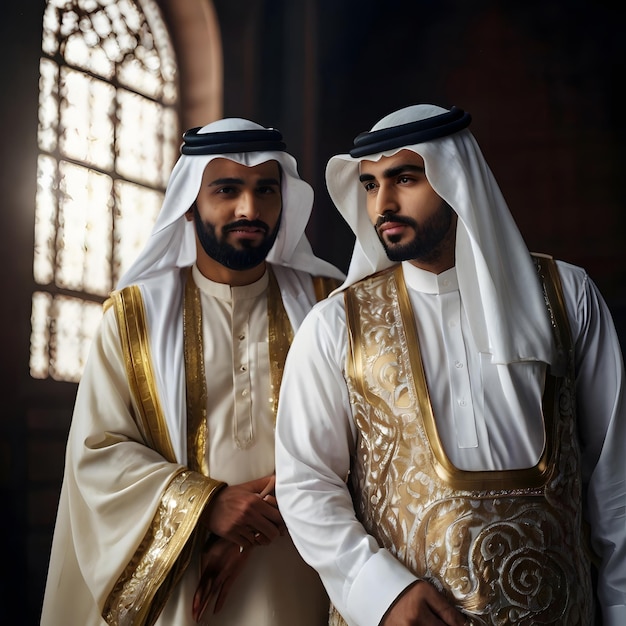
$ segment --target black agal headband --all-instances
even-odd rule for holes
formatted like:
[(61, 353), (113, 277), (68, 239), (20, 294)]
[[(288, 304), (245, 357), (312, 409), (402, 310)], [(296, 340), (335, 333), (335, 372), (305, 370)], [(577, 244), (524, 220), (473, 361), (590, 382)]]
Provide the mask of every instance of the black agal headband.
[(265, 129), (241, 130), (205, 133), (199, 133), (200, 127), (194, 127), (183, 134), (183, 143), (180, 149), (181, 154), (195, 156), (200, 155), (268, 151), (286, 151), (286, 146), (282, 139), (282, 135), (277, 129)]
[(363, 132), (354, 139), (354, 147), (349, 154), (354, 158), (377, 153), (392, 149), (424, 142), (453, 134), (469, 126), (471, 119), (471, 115), (456, 107), (452, 107), (449, 111), (432, 117), (417, 121), (369, 132)]

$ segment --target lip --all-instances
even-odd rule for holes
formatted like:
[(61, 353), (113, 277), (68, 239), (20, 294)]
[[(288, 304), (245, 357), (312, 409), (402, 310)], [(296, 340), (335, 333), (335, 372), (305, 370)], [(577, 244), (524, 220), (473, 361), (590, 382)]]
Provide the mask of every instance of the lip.
[(238, 238), (247, 239), (252, 239), (264, 236), (265, 232), (262, 228), (256, 227), (236, 227), (227, 231), (227, 235), (233, 235)]
[(389, 221), (382, 224), (379, 228), (380, 233), (385, 233), (391, 235), (397, 234), (401, 233), (403, 229), (404, 229), (408, 226), (401, 222), (395, 222)]

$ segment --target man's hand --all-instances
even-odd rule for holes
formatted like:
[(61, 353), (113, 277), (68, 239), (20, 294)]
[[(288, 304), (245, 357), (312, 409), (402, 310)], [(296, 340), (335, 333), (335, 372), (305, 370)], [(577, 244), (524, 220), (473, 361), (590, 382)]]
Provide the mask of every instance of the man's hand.
[(193, 598), (192, 609), (192, 616), (195, 621), (199, 622), (208, 606), (214, 602), (213, 614), (217, 613), (223, 606), (229, 591), (249, 556), (249, 550), (241, 551), (240, 547), (227, 540), (217, 537), (212, 537), (207, 543), (201, 555), (201, 578)]
[(464, 626), (470, 623), (454, 606), (429, 583), (425, 581), (420, 581), (410, 586), (403, 592), (385, 615), (379, 626)]
[(209, 504), (200, 521), (214, 534), (224, 538), (245, 549), (257, 545), (267, 545), (277, 537), (287, 532), (273, 493), (275, 478), (273, 474), (265, 477), (237, 485), (228, 486), (219, 491)]

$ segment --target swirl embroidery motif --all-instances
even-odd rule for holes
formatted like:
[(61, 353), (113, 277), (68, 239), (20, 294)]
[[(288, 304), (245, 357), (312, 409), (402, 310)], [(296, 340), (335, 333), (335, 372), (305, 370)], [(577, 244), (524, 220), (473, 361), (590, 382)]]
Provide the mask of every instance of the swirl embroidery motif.
[[(438, 475), (437, 465), (419, 406), (416, 383), (408, 354), (417, 347), (408, 345), (393, 270), (367, 279), (350, 288), (358, 310), (358, 330), (352, 331), (354, 362), (347, 375), (353, 414), (360, 435), (350, 477), (356, 513), (368, 532), (418, 576), (429, 580), (472, 618), (472, 623), (492, 626), (544, 624), (592, 624), (589, 562), (582, 545), (581, 488), (571, 374), (558, 380), (554, 434), (556, 449), (543, 484), (510, 488), (504, 479), (496, 488), (458, 488)], [(336, 615), (334, 624), (342, 623)]]

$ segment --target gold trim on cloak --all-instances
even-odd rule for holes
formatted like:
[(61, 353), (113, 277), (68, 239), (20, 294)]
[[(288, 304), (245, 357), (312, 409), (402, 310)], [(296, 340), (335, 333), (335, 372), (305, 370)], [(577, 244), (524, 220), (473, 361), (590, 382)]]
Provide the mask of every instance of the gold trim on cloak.
[[(193, 446), (189, 451), (190, 469), (179, 467), (164, 491), (151, 524), (135, 553), (116, 582), (105, 603), (102, 614), (107, 623), (116, 625), (149, 626), (155, 623), (172, 591), (188, 566), (196, 537), (195, 529), (206, 504), (226, 484), (202, 474), (196, 466), (199, 455)], [(153, 370), (145, 310), (140, 288), (134, 284), (112, 294), (111, 299), (117, 318), (128, 381), (139, 412), (136, 421), (147, 445), (157, 451), (169, 462), (177, 463), (168, 432)], [(192, 376), (191, 385), (196, 395), (198, 387), (204, 388), (204, 377)], [(194, 330), (200, 329), (199, 337), (201, 350), (201, 326), (194, 325)]]
[(174, 476), (164, 492), (152, 522), (143, 540), (107, 598), (102, 614), (107, 623), (117, 626), (142, 626), (155, 624), (174, 587), (178, 583), (189, 563), (198, 519), (204, 508), (221, 486), (217, 481), (209, 481), (197, 473), (181, 468)]
[(315, 295), (318, 302), (324, 299), (342, 283), (339, 280), (331, 277), (315, 276), (313, 279), (313, 283)]
[(193, 279), (191, 268), (189, 268), (185, 289), (183, 313), (184, 356), (185, 364), (187, 419), (187, 462), (190, 468), (208, 475), (208, 468), (206, 456), (207, 446), (207, 399), (204, 357), (202, 323), (202, 315), (199, 291)]
[(112, 300), (118, 322), (128, 381), (139, 412), (136, 422), (149, 447), (159, 451), (170, 462), (176, 462), (175, 455), (168, 432), (153, 369), (146, 319), (146, 314), (140, 288), (135, 284), (112, 294)]
[[(205, 381), (202, 332), (202, 315), (199, 291), (190, 270), (185, 288), (184, 326), (185, 346), (185, 361), (187, 385), (187, 398), (188, 430), (187, 434), (188, 462), (191, 468), (208, 475), (207, 456), (207, 395)], [(267, 298), (269, 355), (270, 363), (270, 401), (275, 422), (279, 394), (286, 356), (293, 339), (293, 329), (284, 307), (278, 283), (270, 266), (268, 264), (268, 293)]]
[(271, 395), (270, 399), (273, 416), (275, 423), (277, 411), (280, 387), (284, 370), (285, 360), (293, 338), (293, 329), (285, 310), (277, 280), (270, 266), (268, 265), (269, 282), (268, 289), (268, 336), (269, 346)]

